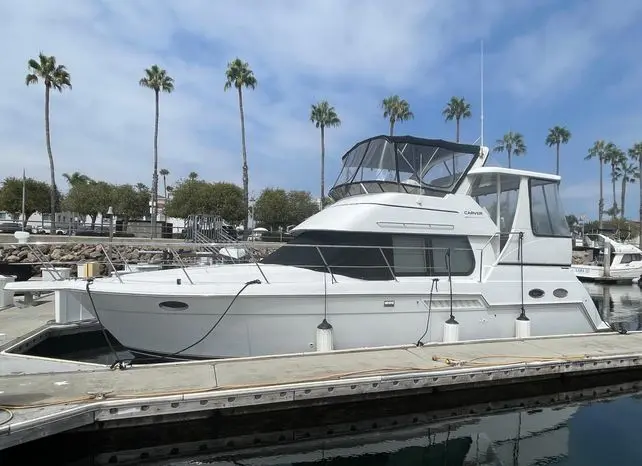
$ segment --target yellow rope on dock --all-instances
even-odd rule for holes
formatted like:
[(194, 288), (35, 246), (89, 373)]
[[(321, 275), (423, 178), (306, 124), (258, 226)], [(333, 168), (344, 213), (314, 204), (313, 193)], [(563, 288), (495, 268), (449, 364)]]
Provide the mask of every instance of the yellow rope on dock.
[[(559, 361), (566, 362), (584, 360), (590, 357), (585, 354), (583, 355), (568, 355), (553, 357), (549, 356), (545, 357), (539, 356), (521, 356), (499, 355), (491, 355), (481, 356), (470, 359), (460, 359), (445, 357), (433, 356), (432, 360), (436, 362), (442, 362), (452, 367), (461, 367), (472, 366), (479, 367), (481, 366), (486, 367), (495, 366), (499, 364), (515, 364), (533, 362), (542, 362)], [(490, 363), (479, 363), (475, 361), (486, 360), (488, 359), (499, 359), (505, 361)], [(513, 361), (506, 362), (507, 359)]]

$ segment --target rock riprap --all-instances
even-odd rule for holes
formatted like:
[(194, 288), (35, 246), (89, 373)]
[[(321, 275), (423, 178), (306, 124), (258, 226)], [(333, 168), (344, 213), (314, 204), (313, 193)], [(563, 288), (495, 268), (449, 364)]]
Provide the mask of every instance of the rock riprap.
[[(17, 264), (15, 263), (32, 264), (38, 273), (43, 262), (59, 266), (71, 267), (72, 274), (76, 272), (77, 264), (89, 261), (95, 261), (101, 263), (101, 272), (105, 273), (107, 266), (107, 260), (105, 252), (109, 252), (109, 247), (94, 244), (62, 243), (61, 244), (33, 245), (12, 245), (0, 246), (0, 263)], [(157, 263), (163, 261), (175, 261), (174, 254), (165, 247), (150, 245), (112, 245), (111, 259), (116, 263), (122, 264), (123, 260), (129, 263)], [(183, 247), (172, 249), (187, 263), (195, 261), (195, 253), (204, 249), (200, 247)], [(253, 256), (259, 260), (278, 247), (273, 247), (252, 249)], [(214, 254), (214, 260), (221, 259), (224, 257)], [(215, 250), (220, 248), (211, 248)]]

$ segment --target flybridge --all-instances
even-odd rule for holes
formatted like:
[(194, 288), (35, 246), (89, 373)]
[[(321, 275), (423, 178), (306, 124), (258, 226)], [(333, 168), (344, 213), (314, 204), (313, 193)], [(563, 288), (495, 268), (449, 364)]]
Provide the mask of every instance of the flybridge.
[(440, 197), (458, 190), (470, 169), (476, 166), (482, 166), (488, 153), (487, 149), (476, 145), (460, 144), (438, 139), (427, 139), (408, 136), (389, 136), (381, 135), (359, 142), (342, 157), (343, 166), (338, 178), (329, 195), (336, 200), (353, 195), (387, 192), (397, 192), (435, 196)]

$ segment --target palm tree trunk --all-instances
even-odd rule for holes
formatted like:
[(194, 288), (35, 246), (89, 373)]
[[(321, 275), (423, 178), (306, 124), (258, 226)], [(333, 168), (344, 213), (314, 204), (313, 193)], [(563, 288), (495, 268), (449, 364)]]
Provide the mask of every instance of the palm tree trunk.
[(509, 167), (507, 168), (511, 168), (511, 154), (512, 156), (511, 152), (513, 152), (509, 149), (507, 152), (508, 156), (508, 163)]
[[(640, 189), (639, 198), (639, 223), (641, 227), (642, 225), (642, 180), (641, 178), (639, 185), (639, 191)], [(642, 155), (639, 155), (638, 161), (639, 163), (639, 174), (640, 172), (642, 178)], [(642, 250), (642, 228), (640, 229), (639, 238), (639, 246)]]
[[(604, 208), (603, 185), (603, 162), (600, 157), (599, 169), (600, 185), (600, 191), (598, 213), (598, 229), (602, 230), (603, 226), (603, 216)], [(642, 211), (642, 187), (641, 189), (641, 213)]]
[(45, 85), (45, 122), (46, 146), (48, 154), (50, 169), (50, 207), (51, 211), (50, 234), (55, 234), (56, 226), (55, 220), (56, 208), (56, 191), (55, 172), (53, 156), (51, 147), (50, 130), (50, 120), (49, 116), (50, 104), (50, 86)]
[(243, 163), (242, 168), (243, 185), (244, 207), (243, 226), (244, 224), (244, 236), (246, 236), (248, 232), (249, 196), (249, 181), (247, 160), (246, 145), (245, 132), (244, 115), (242, 95), (242, 89), (238, 87), (239, 104), (241, 124), (242, 148), (242, 159)]
[(390, 136), (393, 136), (394, 128), (394, 124), (396, 122), (392, 119), (390, 119)]
[(151, 236), (152, 239), (156, 237), (157, 204), (158, 198), (158, 137), (159, 115), (159, 90), (155, 90), (155, 119), (154, 142), (154, 162), (153, 169), (152, 192), (152, 201), (151, 224), (152, 231)]
[(560, 154), (560, 146), (559, 141), (556, 145), (556, 175), (559, 175)]
[[(617, 217), (617, 210), (616, 189), (616, 181), (613, 177), (612, 181), (612, 185), (613, 203), (613, 209), (612, 220), (615, 220)], [(612, 173), (616, 170), (614, 165), (611, 166), (612, 169)]]
[(163, 175), (164, 193), (165, 203), (167, 200), (167, 190), (166, 179), (166, 175)]
[(324, 125), (320, 125), (321, 133), (321, 177), (320, 181), (321, 205), (321, 209), (325, 208), (324, 207), (325, 188), (324, 183), (324, 162), (325, 156), (324, 133)]
[(460, 118), (456, 118), (456, 142), (459, 142), (460, 136)]
[(623, 221), (624, 219), (624, 209), (626, 192), (626, 188), (627, 180), (626, 175), (623, 175), (622, 180), (621, 197), (620, 212), (620, 216)]

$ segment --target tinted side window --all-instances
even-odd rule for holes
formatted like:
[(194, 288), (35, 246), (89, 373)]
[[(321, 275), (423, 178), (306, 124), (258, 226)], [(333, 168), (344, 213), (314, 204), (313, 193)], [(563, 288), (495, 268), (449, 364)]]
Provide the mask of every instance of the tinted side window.
[(559, 186), (557, 182), (538, 179), (529, 179), (530, 193), (531, 222), (533, 233), (540, 236), (565, 237), (571, 237), (571, 233), (567, 223), (559, 194)]
[(393, 253), (395, 274), (399, 276), (448, 276), (448, 266), (447, 251), (451, 253), (450, 265), (452, 269), (451, 274), (463, 276), (470, 275), (474, 271), (475, 265), (474, 255), (467, 237), (457, 236), (399, 235), (393, 235)]
[(387, 263), (392, 264), (391, 238), (388, 234), (349, 232), (310, 231), (302, 233), (263, 260), (263, 263), (295, 266), (318, 271), (328, 271), (327, 265), (333, 274), (368, 280), (390, 280), (394, 278)]
[(450, 248), (452, 275), (466, 276), (473, 273), (475, 266), (474, 254), (467, 237), (461, 236), (406, 235), (384, 233), (328, 232), (311, 231), (302, 233), (263, 260), (263, 263), (295, 266), (318, 271), (328, 270), (325, 264), (329, 267), (333, 274), (368, 280), (393, 280), (392, 270), (396, 276), (448, 276), (448, 267), (446, 253)]

